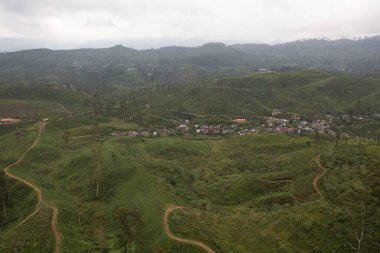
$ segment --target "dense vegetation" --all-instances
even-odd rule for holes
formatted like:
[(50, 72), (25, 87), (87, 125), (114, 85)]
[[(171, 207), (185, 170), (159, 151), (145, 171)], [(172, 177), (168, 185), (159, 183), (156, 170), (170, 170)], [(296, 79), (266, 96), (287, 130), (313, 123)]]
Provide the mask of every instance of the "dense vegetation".
[[(365, 213), (365, 236), (362, 245), (363, 253), (379, 247), (376, 237), (379, 225), (376, 214), (378, 210), (376, 186), (378, 180), (379, 148), (371, 143), (364, 143), (360, 148), (356, 142), (341, 143), (336, 149), (328, 137), (289, 137), (285, 135), (265, 134), (206, 141), (187, 140), (179, 137), (164, 137), (153, 139), (146, 139), (123, 137), (113, 138), (97, 136), (95, 132), (106, 132), (111, 127), (121, 123), (113, 120), (102, 123), (96, 128), (87, 117), (76, 117), (48, 125), (40, 143), (25, 159), (22, 166), (14, 170), (16, 174), (35, 182), (41, 187), (48, 201), (57, 205), (60, 211), (59, 227), (64, 237), (63, 252), (103, 251), (120, 249), (133, 242), (137, 252), (159, 250), (163, 252), (186, 252), (186, 246), (170, 242), (162, 230), (162, 217), (166, 204), (177, 203), (189, 208), (172, 216), (171, 225), (176, 233), (184, 237), (195, 238), (207, 243), (219, 252), (250, 252), (254, 250), (261, 252), (292, 252), (296, 250), (304, 252), (349, 251), (346, 241), (356, 244), (351, 225), (360, 226), (360, 204), (362, 200)], [(38, 250), (52, 245), (51, 238), (48, 244), (49, 232), (35, 225), (46, 214), (42, 212), (21, 229), (2, 234), (3, 251), (26, 248)], [(8, 180), (5, 189), (10, 192), (8, 218), (2, 225), (5, 232), (24, 217), (34, 205), (29, 196), (29, 203), (22, 199), (29, 195), (27, 189), (19, 190)], [(310, 183), (318, 173), (315, 158), (319, 153), (323, 154), (322, 160), (328, 169), (328, 173), (321, 184), (326, 199), (321, 201)], [(8, 149), (14, 136), (1, 137), (4, 150)], [(16, 232), (23, 234), (23, 240), (10, 240)], [(2, 155), (2, 165), (12, 160), (6, 153)], [(101, 159), (101, 173), (96, 172), (96, 159)], [(67, 141), (61, 137), (63, 129), (72, 137)], [(100, 181), (100, 195), (96, 195), (96, 184)], [(123, 123), (123, 128), (136, 128), (129, 123)], [(27, 233), (29, 226), (34, 228), (32, 234)], [(39, 232), (45, 237), (36, 239)], [(74, 138), (81, 135), (89, 137)], [(297, 195), (298, 201), (291, 197)]]
[[(175, 235), (201, 241), (217, 252), (359, 252), (353, 248), (360, 246), (360, 252), (377, 252), (380, 248), (378, 236), (380, 230), (379, 215), (379, 182), (380, 148), (378, 96), (380, 92), (380, 80), (376, 74), (364, 76), (343, 75), (313, 70), (275, 72), (242, 76), (194, 80), (188, 83), (157, 83), (134, 87), (111, 85), (106, 89), (82, 92), (68, 87), (47, 87), (43, 85), (5, 85), (0, 90), (0, 110), (1, 116), (21, 118), (23, 123), (0, 125), (0, 166), (4, 168), (16, 160), (33, 143), (42, 118), (49, 118), (37, 144), (11, 172), (41, 188), (45, 202), (58, 208), (58, 226), (62, 239), (61, 252), (203, 252), (200, 248), (172, 241), (165, 232), (163, 217), (168, 205), (175, 204), (186, 207), (169, 215), (169, 225)], [(3, 210), (0, 214), (0, 252), (53, 252), (55, 240), (50, 224), (53, 214), (47, 205), (43, 205), (38, 213), (18, 226), (36, 207), (35, 191), (1, 173), (0, 178), (0, 201)], [(268, 133), (222, 136), (198, 136), (191, 134), (171, 134), (154, 137), (135, 137), (111, 135), (114, 131), (143, 130), (153, 132), (160, 128), (174, 128), (186, 119), (195, 124), (232, 124), (232, 118), (243, 116), (260, 123), (275, 108), (281, 108), (305, 118), (316, 118), (326, 113), (337, 115), (347, 114), (343, 121), (335, 122), (336, 133), (282, 134)], [(348, 132), (350, 137), (339, 137), (342, 132)], [(359, 120), (358, 116), (365, 117), (367, 121)], [(109, 50), (126, 50), (121, 47)]]

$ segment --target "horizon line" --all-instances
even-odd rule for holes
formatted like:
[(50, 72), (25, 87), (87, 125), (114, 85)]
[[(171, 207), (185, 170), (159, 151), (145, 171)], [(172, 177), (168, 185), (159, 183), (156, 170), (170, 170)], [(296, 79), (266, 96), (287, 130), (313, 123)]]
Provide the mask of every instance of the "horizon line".
[[(333, 42), (345, 40), (352, 41), (360, 41), (370, 39), (375, 39), (380, 38), (380, 33), (379, 35), (367, 36), (333, 38), (327, 37), (302, 38), (300, 39), (273, 43), (241, 41), (242, 42), (232, 42), (228, 43), (227, 41), (203, 41), (200, 43), (196, 43), (197, 39), (169, 39), (167, 40), (190, 41), (194, 41), (196, 45), (184, 45), (174, 44), (162, 46), (154, 47), (150, 47), (142, 48), (138, 49), (132, 46), (125, 45), (125, 42), (134, 42), (143, 41), (147, 42), (157, 40), (165, 40), (161, 38), (141, 39), (131, 39), (119, 40), (121, 42), (116, 42), (117, 40), (96, 40), (80, 43), (75, 47), (61, 48), (39, 46), (27, 48), (18, 49), (14, 50), (4, 50), (0, 52), (1, 53), (12, 53), (24, 51), (35, 50), (67, 51), (71, 50), (92, 49), (108, 49), (120, 46), (124, 48), (138, 51), (157, 50), (173, 47), (184, 48), (200, 48), (208, 45), (215, 44), (219, 44), (224, 46), (245, 45), (257, 45), (276, 46), (299, 42), (316, 41), (320, 41)], [(48, 40), (44, 41), (43, 39), (35, 38), (20, 38), (4, 37), (0, 37), (0, 43), (1, 40), (40, 41), (44, 43), (73, 44), (76, 42), (61, 42), (53, 40)], [(84, 45), (94, 43), (99, 43), (103, 41), (104, 43), (108, 41), (115, 44), (108, 46), (80, 46), (80, 44)]]

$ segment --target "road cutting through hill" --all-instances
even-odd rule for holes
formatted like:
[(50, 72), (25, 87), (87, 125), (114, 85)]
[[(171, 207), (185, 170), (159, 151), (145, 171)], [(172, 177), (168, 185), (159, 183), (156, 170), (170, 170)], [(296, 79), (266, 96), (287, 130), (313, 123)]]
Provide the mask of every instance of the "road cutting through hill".
[(175, 241), (186, 244), (197, 246), (205, 250), (206, 252), (211, 253), (216, 253), (215, 251), (208, 246), (203, 243), (199, 241), (188, 239), (183, 238), (175, 236), (171, 231), (169, 226), (168, 219), (169, 215), (174, 211), (179, 209), (183, 209), (184, 207), (174, 205), (170, 205), (166, 210), (164, 216), (164, 229), (169, 238)]
[(318, 183), (321, 178), (326, 174), (327, 170), (327, 169), (323, 167), (320, 160), (321, 154), (319, 154), (315, 159), (317, 165), (321, 172), (321, 173), (314, 178), (312, 184), (315, 190), (319, 195), (322, 198), (320, 199), (324, 199), (324, 195), (323, 194), (320, 190), (318, 186)]
[(43, 206), (52, 210), (51, 226), (55, 239), (55, 244), (54, 253), (60, 253), (61, 238), (58, 229), (58, 220), (57, 218), (58, 214), (58, 210), (55, 206), (47, 204), (44, 200), (40, 188), (30, 182), (15, 175), (10, 172), (10, 169), (20, 164), (23, 160), (26, 154), (27, 154), (36, 146), (45, 127), (46, 123), (42, 122), (40, 125), (37, 137), (31, 146), (19, 157), (17, 161), (9, 165), (4, 169), (4, 173), (9, 177), (31, 188), (36, 192), (38, 200), (36, 208), (34, 212), (29, 215), (23, 220), (10, 230), (10, 231), (22, 225), (23, 224), (40, 211)]

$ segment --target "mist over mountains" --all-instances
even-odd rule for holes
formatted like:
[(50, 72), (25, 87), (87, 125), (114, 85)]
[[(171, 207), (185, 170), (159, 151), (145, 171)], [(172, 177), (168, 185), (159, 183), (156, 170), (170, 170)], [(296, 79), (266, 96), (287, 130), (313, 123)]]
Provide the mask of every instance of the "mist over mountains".
[[(23, 50), (29, 50), (33, 49), (46, 48), (56, 50), (65, 50), (83, 48), (106, 48), (111, 47), (115, 45), (121, 44), (127, 47), (139, 50), (164, 47), (170, 45), (179, 45), (189, 47), (193, 47), (200, 46), (207, 43), (207, 40), (197, 39), (173, 39), (163, 38), (141, 39), (118, 40), (114, 39), (93, 40), (85, 42), (65, 42), (54, 40), (43, 39), (23, 38), (0, 38), (0, 52), (13, 52)], [(236, 43), (236, 41), (232, 41), (227, 43), (230, 44)]]

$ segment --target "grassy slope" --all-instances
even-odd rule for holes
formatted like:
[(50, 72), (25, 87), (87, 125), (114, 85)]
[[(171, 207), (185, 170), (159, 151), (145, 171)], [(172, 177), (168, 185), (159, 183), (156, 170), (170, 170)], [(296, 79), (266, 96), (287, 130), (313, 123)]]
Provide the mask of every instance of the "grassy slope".
[[(164, 118), (175, 118), (171, 111), (180, 111), (200, 115), (219, 116), (224, 115), (239, 116), (244, 115), (265, 116), (274, 108), (283, 108), (290, 112), (297, 112), (305, 115), (338, 112), (347, 113), (351, 111), (359, 113), (364, 113), (378, 111), (378, 98), (380, 91), (380, 83), (378, 79), (362, 76), (339, 75), (329, 74), (321, 71), (305, 70), (306, 71), (283, 72), (277, 72), (261, 74), (255, 74), (245, 77), (225, 78), (204, 83), (198, 83), (182, 87), (178, 87), (165, 92), (149, 94), (136, 98), (136, 104), (141, 107), (149, 105), (149, 109), (142, 110), (143, 114), (160, 116)], [(196, 117), (188, 113), (187, 117)], [(156, 117), (154, 123), (159, 122)]]
[[(176, 137), (163, 137), (155, 139), (90, 137), (81, 139), (72, 139), (66, 144), (62, 137), (63, 128), (74, 134), (81, 134), (84, 128), (86, 134), (111, 131), (112, 122), (100, 123), (98, 129), (85, 116), (73, 118), (50, 124), (37, 147), (28, 154), (23, 164), (15, 171), (18, 175), (29, 179), (40, 186), (47, 201), (59, 206), (59, 228), (64, 237), (62, 252), (101, 252), (102, 248), (107, 248), (112, 252), (121, 252), (123, 247), (118, 238), (120, 226), (114, 216), (119, 207), (137, 209), (144, 224), (135, 239), (137, 250), (150, 252), (159, 249), (164, 252), (198, 252), (195, 248), (170, 241), (163, 231), (162, 216), (167, 204), (174, 203), (190, 207), (183, 211), (177, 211), (171, 216), (170, 223), (175, 233), (183, 237), (197, 239), (208, 244), (218, 252), (307, 252), (333, 250), (339, 251), (346, 250), (343, 239), (331, 227), (321, 224), (337, 224), (340, 210), (332, 209), (334, 197), (328, 203), (320, 202), (311, 185), (312, 178), (318, 174), (314, 157), (330, 145), (327, 139), (314, 140), (310, 137), (291, 137), (284, 135), (269, 134), (235, 137), (218, 140), (187, 140)], [(95, 184), (94, 172), (96, 161), (94, 146), (100, 143), (104, 146), (99, 200), (95, 200)], [(20, 247), (36, 240), (36, 247), (48, 239), (28, 237), (29, 225), (25, 223), (22, 244), (14, 244), (5, 233), (5, 248)], [(264, 183), (261, 179), (291, 178), (294, 182)], [(307, 203), (299, 203), (291, 198), (292, 193), (306, 199)], [(344, 231), (350, 231), (344, 222), (340, 227)], [(44, 231), (44, 238), (49, 238), (50, 232)], [(122, 123), (116, 121), (116, 126), (120, 128)]]
[[(195, 248), (170, 241), (163, 231), (162, 216), (167, 204), (174, 203), (190, 207), (171, 216), (171, 227), (175, 233), (184, 237), (198, 239), (220, 252), (325, 252), (329, 251), (344, 252), (348, 250), (344, 240), (352, 240), (351, 223), (347, 218), (340, 219), (343, 208), (335, 203), (341, 191), (336, 183), (345, 180), (355, 183), (356, 168), (362, 168), (360, 163), (344, 162), (352, 177), (345, 178), (346, 170), (339, 170), (327, 174), (321, 185), (323, 191), (335, 192), (324, 202), (320, 201), (311, 184), (318, 171), (313, 159), (320, 152), (335, 154), (329, 149), (331, 145), (328, 139), (316, 140), (312, 137), (291, 137), (284, 135), (269, 134), (235, 137), (218, 140), (186, 140), (179, 137), (163, 137), (155, 139), (129, 138), (125, 137), (110, 139), (109, 134), (113, 129), (136, 129), (138, 125), (117, 120), (100, 122), (97, 129), (87, 114), (49, 124), (39, 144), (27, 155), (23, 164), (15, 170), (18, 175), (28, 179), (40, 186), (47, 201), (59, 207), (59, 227), (63, 237), (62, 252), (101, 252), (104, 247), (111, 252), (123, 252), (124, 246), (119, 237), (122, 228), (115, 215), (120, 208), (137, 209), (143, 224), (134, 239), (139, 252), (152, 252), (159, 249), (163, 252), (199, 252)], [(162, 109), (179, 109), (192, 112), (215, 114), (265, 113), (270, 110), (260, 102), (260, 94), (256, 93), (253, 100), (251, 91), (241, 90), (211, 86), (202, 91), (195, 87), (185, 88), (172, 94), (156, 94), (140, 97), (138, 103), (148, 103), (152, 106), (146, 113), (166, 116)], [(1, 233), (4, 252), (10, 251), (14, 248), (49, 248), (52, 244), (51, 232), (44, 224), (51, 214), (44, 212), (12, 234)], [(288, 92), (302, 98), (303, 90), (324, 94), (333, 102), (332, 90), (339, 93), (347, 88), (334, 77), (317, 74), (305, 83), (283, 88), (290, 90), (279, 93), (278, 102)], [(31, 127), (21, 139), (24, 145), (15, 145), (15, 134), (1, 135), (1, 163), (3, 167), (15, 159), (33, 139), (35, 132)], [(27, 214), (33, 206), (33, 195), (25, 189), (18, 195), (14, 193), (24, 187), (12, 184), (15, 202), (13, 220), (2, 227), (2, 231), (16, 223), (17, 218)], [(376, 91), (378, 85), (372, 82), (366, 83), (367, 92), (356, 92), (353, 81), (350, 85), (352, 92), (342, 96), (340, 108), (346, 108), (357, 98)], [(101, 167), (100, 200), (95, 199), (96, 179), (95, 175), (96, 157), (94, 150), (98, 144), (104, 149)], [(330, 170), (335, 168), (337, 162), (351, 157), (348, 153), (324, 156)], [(380, 153), (376, 147), (368, 143), (368, 159), (375, 161)], [(64, 131), (68, 131), (70, 136), (95, 135), (84, 138), (70, 138), (66, 144), (62, 136)], [(279, 178), (293, 179), (293, 182), (266, 183), (259, 179), (275, 180)], [(372, 238), (367, 238), (367, 252), (377, 246)], [(292, 193), (305, 199), (307, 203), (299, 203), (291, 198)], [(222, 103), (233, 96), (237, 102), (226, 106)], [(374, 165), (365, 164), (369, 175), (373, 175)], [(366, 184), (371, 178), (362, 176), (359, 182)], [(278, 74), (270, 72), (269, 77), (278, 81)], [(17, 243), (9, 238), (17, 236), (24, 238)], [(27, 233), (39, 226), (41, 233)], [(375, 234), (376, 227), (369, 225), (371, 235)], [(291, 85), (296, 79), (292, 77), (287, 85)], [(302, 104), (307, 104), (307, 96)], [(18, 201), (24, 198), (28, 201)]]
[(353, 76), (346, 75), (340, 76), (328, 74), (317, 71), (297, 71), (295, 72), (278, 72), (263, 74), (255, 74), (247, 77), (227, 79), (223, 82), (225, 86), (235, 89), (246, 90), (254, 93), (256, 98), (268, 107), (273, 108), (284, 108), (289, 111), (305, 113), (338, 112), (351, 110), (365, 112), (370, 108), (373, 110), (377, 103), (375, 98), (379, 96), (380, 84), (378, 80), (365, 77)]

